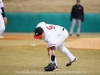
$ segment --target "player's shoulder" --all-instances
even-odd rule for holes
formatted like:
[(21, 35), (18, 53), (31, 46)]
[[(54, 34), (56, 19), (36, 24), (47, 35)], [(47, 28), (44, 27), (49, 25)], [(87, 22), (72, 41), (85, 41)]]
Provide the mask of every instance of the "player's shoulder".
[(76, 4), (72, 6), (74, 7), (78, 6), (76, 5)]
[(83, 7), (80, 3), (79, 7)]
[(72, 8), (75, 9), (77, 7), (76, 3), (75, 6), (74, 4)]
[(45, 25), (47, 23), (43, 22), (39, 22), (41, 23), (38, 23), (37, 27), (41, 27)]

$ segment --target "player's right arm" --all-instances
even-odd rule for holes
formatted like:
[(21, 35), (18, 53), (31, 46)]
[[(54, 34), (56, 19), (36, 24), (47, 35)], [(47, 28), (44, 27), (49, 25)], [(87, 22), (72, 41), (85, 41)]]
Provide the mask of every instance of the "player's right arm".
[(50, 47), (47, 48), (48, 56), (50, 59)]

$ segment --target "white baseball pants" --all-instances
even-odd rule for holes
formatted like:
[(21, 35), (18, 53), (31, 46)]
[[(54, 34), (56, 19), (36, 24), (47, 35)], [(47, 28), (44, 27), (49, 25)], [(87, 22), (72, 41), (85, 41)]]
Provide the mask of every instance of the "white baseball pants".
[(71, 55), (71, 53), (64, 45), (64, 41), (67, 37), (68, 39), (68, 32), (65, 28), (63, 32), (62, 30), (57, 39), (57, 50), (61, 52), (67, 57), (69, 62), (73, 61), (76, 57), (75, 56), (74, 57), (72, 53)]
[(5, 29), (5, 26), (3, 18), (1, 14), (0, 15), (0, 36), (1, 36)]
[(78, 19), (72, 19), (72, 24), (70, 28), (70, 34), (73, 34), (73, 32), (76, 22), (77, 24), (77, 34), (80, 34), (81, 24), (81, 19), (76, 20)]
[[(68, 32), (65, 28), (64, 31), (62, 30), (59, 35), (57, 39), (56, 47), (58, 51), (62, 52), (68, 59), (68, 62), (74, 61), (73, 60), (77, 57), (73, 56), (73, 54), (71, 54), (71, 52), (64, 46), (64, 42), (65, 40), (68, 36)], [(57, 61), (55, 60), (56, 65), (57, 63)], [(51, 63), (51, 59), (50, 57), (50, 61)], [(51, 56), (51, 53), (50, 54)]]

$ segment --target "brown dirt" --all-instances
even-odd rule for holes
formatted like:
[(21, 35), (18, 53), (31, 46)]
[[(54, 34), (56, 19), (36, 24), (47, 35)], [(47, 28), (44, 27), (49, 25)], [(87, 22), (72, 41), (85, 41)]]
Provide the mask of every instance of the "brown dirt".
[[(68, 38), (65, 44), (66, 47), (69, 48), (74, 48), (87, 49), (95, 49), (100, 50), (100, 38), (99, 37), (97, 38), (79, 38), (75, 37), (77, 38), (70, 38), (72, 37)], [(34, 36), (28, 35), (30, 36), (24, 35), (18, 35), (20, 36), (16, 35), (12, 35), (14, 36), (8, 35), (3, 36), (6, 38), (0, 39), (1, 40), (19, 40), (17, 39), (22, 40), (28, 39), (29, 40), (35, 39), (32, 37)], [(38, 44), (35, 46), (43, 46), (46, 44), (44, 43), (42, 44)]]
[(66, 42), (65, 46), (66, 44), (66, 47), (70, 48), (74, 48), (87, 49), (96, 49), (100, 50), (100, 38), (80, 38), (72, 41)]
[(11, 40), (15, 39), (13, 40), (22, 39), (35, 39), (31, 36), (25, 36), (21, 35), (23, 36), (19, 35), (21, 36), (15, 35), (11, 36), (9, 35), (5, 35), (7, 36), (3, 36), (5, 37), (1, 39), (4, 40)]

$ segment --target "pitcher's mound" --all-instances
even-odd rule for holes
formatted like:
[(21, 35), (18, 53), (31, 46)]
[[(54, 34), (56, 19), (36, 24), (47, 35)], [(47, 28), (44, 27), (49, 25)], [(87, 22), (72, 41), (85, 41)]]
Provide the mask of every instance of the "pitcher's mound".
[(81, 38), (71, 41), (65, 43), (65, 46), (68, 48), (75, 48), (88, 49), (96, 49), (100, 50), (100, 38)]

